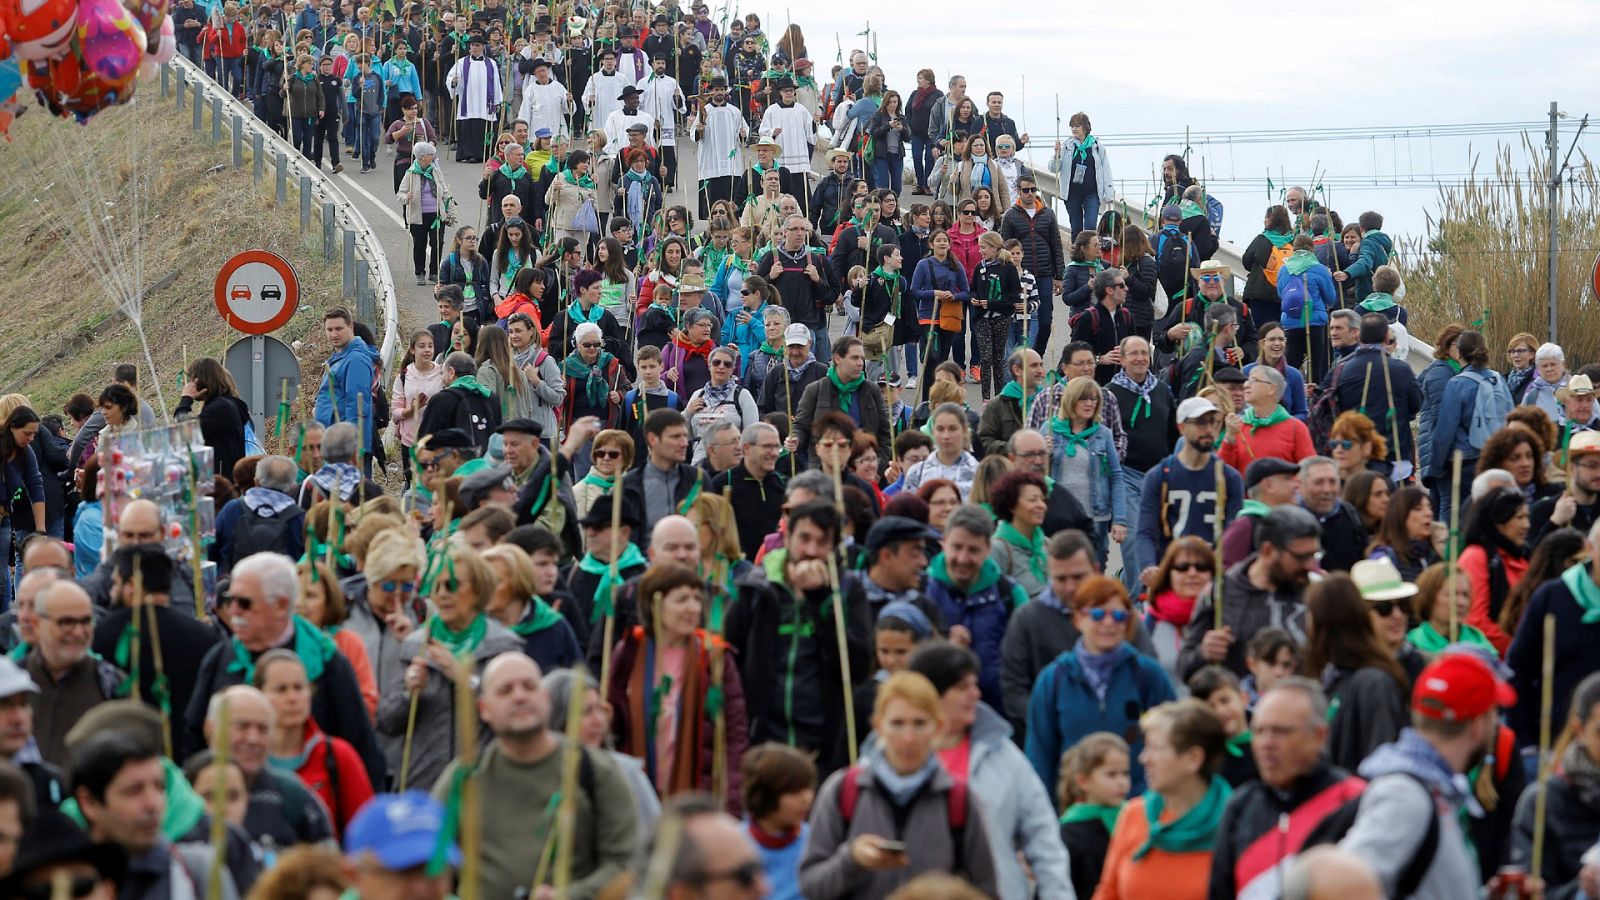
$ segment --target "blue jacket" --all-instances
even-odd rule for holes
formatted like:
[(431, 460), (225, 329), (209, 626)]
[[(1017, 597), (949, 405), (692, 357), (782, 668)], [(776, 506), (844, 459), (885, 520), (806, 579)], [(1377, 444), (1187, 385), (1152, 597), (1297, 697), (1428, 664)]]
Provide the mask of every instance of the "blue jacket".
[(1372, 230), (1365, 234), (1359, 246), (1357, 258), (1344, 270), (1355, 286), (1352, 296), (1363, 299), (1372, 293), (1372, 275), (1378, 267), (1387, 264), (1393, 252), (1393, 244), (1388, 236), (1377, 230)]
[[(740, 354), (740, 366), (746, 366), (753, 359), (760, 346), (766, 339), (764, 317), (769, 304), (763, 303), (761, 307), (751, 312), (749, 321), (742, 324), (737, 323), (736, 319), (743, 308), (728, 315), (725, 321), (727, 327), (724, 336), (725, 342), (736, 345)], [(762, 386), (758, 383), (747, 383), (753, 395)]]
[(379, 366), (379, 353), (359, 337), (354, 337), (345, 348), (333, 354), (326, 363), (315, 401), (315, 420), (326, 427), (342, 421), (365, 423), (361, 449), (364, 453), (371, 448), (374, 431), (373, 388)]
[[(1090, 477), (1090, 500), (1088, 512), (1096, 519), (1110, 518), (1113, 524), (1129, 525), (1130, 519), (1122, 467), (1110, 429), (1102, 424), (1088, 440), (1084, 450), (1091, 456)], [(1052, 442), (1050, 473), (1059, 482), (1063, 480), (1063, 469), (1065, 465), (1067, 441), (1058, 439)]]
[(1471, 444), (1469, 437), (1471, 422), (1477, 399), (1478, 382), (1465, 376), (1465, 372), (1470, 371), (1505, 390), (1504, 376), (1487, 368), (1473, 366), (1454, 376), (1446, 383), (1433, 430), (1435, 441), (1427, 474), (1440, 477), (1449, 470), (1454, 451), (1461, 450), (1464, 461), (1476, 461), (1482, 448)]
[[(1305, 422), (1309, 413), (1303, 376), (1298, 369), (1286, 366), (1280, 373), (1284, 376), (1286, 383), (1284, 395), (1281, 399), (1282, 404), (1291, 416)], [(1246, 375), (1260, 363), (1250, 363), (1243, 370)]]
[(1083, 670), (1076, 649), (1066, 651), (1044, 668), (1035, 682), (1028, 706), (1025, 753), (1040, 779), (1050, 785), (1058, 779), (1062, 753), (1091, 733), (1103, 731), (1122, 736), (1130, 744), (1131, 797), (1144, 792), (1145, 776), (1137, 760), (1143, 746), (1138, 717), (1154, 706), (1175, 699), (1174, 689), (1158, 661), (1139, 654), (1131, 645), (1125, 642), (1116, 651), (1120, 657), (1114, 665), (1103, 700), (1096, 694)]
[(930, 255), (918, 262), (911, 280), (910, 295), (917, 305), (919, 319), (924, 323), (937, 319), (937, 310), (933, 298), (935, 289), (953, 292), (956, 300), (965, 305), (970, 299), (970, 287), (964, 267), (952, 254), (948, 259), (953, 265), (941, 263)]
[(1010, 578), (1002, 574), (993, 559), (985, 560), (973, 586), (965, 591), (950, 583), (942, 553), (931, 560), (925, 593), (938, 605), (946, 626), (963, 625), (972, 635), (971, 649), (978, 655), (982, 665), (979, 680), (983, 700), (994, 708), (1004, 708), (1001, 682), (1001, 649), (1004, 636), (1012, 610), (1029, 601), (1025, 591)]
[(407, 59), (407, 71), (402, 73), (397, 66), (398, 60), (391, 60), (383, 65), (383, 75), (388, 95), (397, 95), (401, 93), (409, 93), (415, 98), (422, 98), (419, 73), (416, 64)]
[[(1329, 321), (1329, 310), (1338, 308), (1338, 292), (1330, 271), (1326, 266), (1319, 263), (1307, 269), (1303, 274), (1309, 295), (1307, 302), (1311, 307), (1309, 324), (1314, 327), (1326, 326)], [(1302, 330), (1305, 326), (1304, 314), (1292, 316), (1286, 311), (1280, 314), (1280, 323), (1286, 331)], [(1294, 277), (1286, 270), (1280, 273), (1277, 290), (1281, 304), (1285, 287)]]
[(1435, 359), (1421, 373), (1419, 380), (1423, 400), (1419, 412), (1417, 437), (1418, 471), (1425, 474), (1431, 470), (1432, 451), (1434, 436), (1433, 432), (1446, 386), (1457, 370), (1444, 359)]

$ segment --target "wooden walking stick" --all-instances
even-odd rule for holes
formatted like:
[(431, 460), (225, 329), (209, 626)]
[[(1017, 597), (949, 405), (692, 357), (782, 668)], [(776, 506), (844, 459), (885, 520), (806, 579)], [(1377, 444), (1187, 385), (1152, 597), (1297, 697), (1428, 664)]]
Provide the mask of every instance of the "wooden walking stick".
[(212, 853), (212, 857), (207, 889), (207, 900), (222, 900), (223, 892), (222, 874), (226, 867), (227, 785), (226, 773), (230, 756), (231, 730), (230, 701), (224, 696), (219, 713), (216, 733), (217, 737), (213, 763), (215, 771), (209, 799), (211, 820), (209, 837)]
[(145, 603), (142, 569), (136, 557), (132, 578), (133, 596), (131, 615), (132, 639), (129, 657), (131, 696), (135, 701), (142, 702), (141, 675), (140, 671), (142, 658), (143, 634), (142, 636), (143, 610)]
[[(786, 360), (783, 361), (784, 369), (782, 374), (785, 388), (786, 402), (785, 412), (788, 419), (788, 435), (793, 437), (795, 429), (792, 390), (792, 380), (788, 369)], [(796, 457), (799, 450), (798, 445), (795, 450), (789, 453), (791, 473), (791, 478), (795, 478), (797, 469)], [(787, 353), (787, 342), (783, 352)]]
[(473, 774), (478, 761), (478, 713), (473, 691), (474, 666), (471, 654), (463, 654), (455, 658), (455, 686), (457, 725), (457, 765), (468, 772), (461, 785), (459, 826), (462, 864), (457, 895), (461, 900), (480, 900), (479, 872), (481, 863), (482, 820), (479, 799), (479, 787)]
[(1225, 528), (1226, 490), (1226, 466), (1219, 457), (1215, 457), (1215, 509), (1213, 527), (1213, 539), (1215, 573), (1212, 587), (1214, 619), (1214, 629), (1219, 631), (1224, 627), (1223, 606), (1223, 539)]
[[(560, 797), (556, 826), (557, 840), (553, 886), (557, 896), (566, 896), (571, 882), (574, 838), (576, 826), (579, 764), (583, 750), (580, 735), (585, 703), (587, 676), (580, 668), (570, 680), (564, 750), (562, 759)], [(548, 860), (549, 831), (547, 828), (546, 851), (541, 856)], [(533, 883), (536, 890), (543, 879), (539, 877)], [(542, 859), (540, 869), (545, 868)]]
[(1457, 512), (1460, 499), (1460, 485), (1462, 473), (1463, 455), (1461, 450), (1455, 450), (1452, 457), (1451, 517), (1446, 521), (1447, 529), (1448, 583), (1450, 620), (1449, 625), (1449, 638), (1452, 643), (1458, 639), (1459, 627), (1457, 604), (1457, 586), (1459, 550), (1459, 531), (1455, 523), (1460, 519)]
[(1532, 842), (1530, 873), (1534, 878), (1540, 876), (1544, 854), (1549, 779), (1552, 763), (1550, 756), (1554, 669), (1555, 618), (1551, 612), (1544, 616), (1539, 734), (1539, 763)]
[[(620, 586), (619, 564), (620, 550), (620, 523), (623, 499), (622, 486), (622, 476), (618, 475), (611, 494), (612, 506), (610, 545), (611, 552), (607, 586), (610, 594), (603, 601), (604, 618), (601, 669), (599, 681), (599, 689), (602, 700), (607, 697), (610, 680), (615, 623), (615, 607), (617, 592)], [(601, 602), (597, 595), (596, 601)]]
[[(836, 547), (830, 547), (828, 554), (828, 570), (832, 595), (833, 616), (840, 659), (840, 665), (843, 688), (847, 746), (850, 764), (856, 764), (858, 754), (857, 733), (845, 618), (838, 566), (838, 553)], [(836, 449), (832, 473), (834, 484), (836, 504), (842, 523), (845, 513), (842, 491), (842, 469), (845, 461), (838, 458), (840, 450)]]

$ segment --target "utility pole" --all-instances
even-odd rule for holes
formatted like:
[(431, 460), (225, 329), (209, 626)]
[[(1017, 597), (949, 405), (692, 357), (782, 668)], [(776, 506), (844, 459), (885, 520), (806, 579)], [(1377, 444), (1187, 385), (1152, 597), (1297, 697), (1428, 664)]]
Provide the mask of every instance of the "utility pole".
[(1547, 271), (1547, 293), (1549, 341), (1557, 344), (1557, 264), (1560, 188), (1562, 180), (1562, 167), (1558, 158), (1559, 150), (1558, 121), (1559, 115), (1557, 102), (1551, 101), (1549, 112), (1549, 127), (1547, 135), (1548, 167), (1548, 191), (1547, 204), (1548, 226)]

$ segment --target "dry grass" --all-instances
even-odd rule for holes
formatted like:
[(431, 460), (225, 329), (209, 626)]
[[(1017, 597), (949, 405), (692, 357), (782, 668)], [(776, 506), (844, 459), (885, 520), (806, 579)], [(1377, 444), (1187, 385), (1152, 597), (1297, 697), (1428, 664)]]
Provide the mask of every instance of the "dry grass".
[[(0, 357), (0, 384), (28, 395), (40, 413), (57, 412), (74, 392), (98, 394), (118, 361), (140, 361), (142, 392), (154, 404), (156, 395), (133, 323), (118, 313), (116, 297), (124, 295), (110, 271), (130, 272), (141, 261), (144, 287), (143, 320), (166, 404), (175, 407), (184, 358), (221, 355), (241, 335), (224, 326), (212, 300), (214, 276), (225, 259), (243, 248), (269, 248), (292, 261), (301, 285), (300, 311), (276, 336), (289, 343), (319, 329), (322, 309), (340, 302), (340, 264), (323, 262), (319, 220), (304, 235), (299, 230), (298, 203), (275, 204), (271, 175), (254, 184), (247, 155), (245, 168), (232, 170), (230, 143), (210, 144), (209, 108), (201, 132), (190, 131), (190, 113), (161, 98), (157, 82), (146, 82), (132, 105), (111, 109), (83, 128), (33, 109), (12, 127), (16, 143), (0, 150), (7, 160), (0, 176), (0, 290), (0, 344), (11, 351)], [(308, 342), (301, 358), (306, 394), (315, 390), (317, 369), (327, 352)]]
[[(1497, 146), (1491, 174), (1479, 175), (1479, 158), (1472, 158), (1472, 176), (1463, 186), (1441, 189), (1436, 213), (1429, 213), (1427, 234), (1397, 247), (1403, 267), (1413, 334), (1429, 342), (1441, 327), (1452, 322), (1479, 323), (1492, 348), (1503, 348), (1512, 335), (1525, 331), (1543, 338), (1548, 332), (1548, 271), (1547, 168), (1543, 150), (1524, 138), (1524, 155), (1534, 161), (1522, 169), (1513, 164), (1511, 147)], [(1573, 366), (1600, 359), (1600, 307), (1589, 286), (1591, 271), (1600, 248), (1600, 221), (1593, 213), (1600, 196), (1600, 175), (1591, 161), (1578, 152), (1564, 181), (1558, 226), (1557, 283), (1558, 336)]]

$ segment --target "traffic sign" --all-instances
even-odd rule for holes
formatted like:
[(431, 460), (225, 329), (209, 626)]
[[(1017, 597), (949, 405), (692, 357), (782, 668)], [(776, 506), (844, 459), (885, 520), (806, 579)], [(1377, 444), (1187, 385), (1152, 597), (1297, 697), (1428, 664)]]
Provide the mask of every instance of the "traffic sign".
[(290, 348), (281, 341), (270, 336), (252, 335), (234, 343), (225, 353), (224, 366), (233, 377), (240, 395), (249, 406), (256, 435), (264, 444), (266, 412), (276, 413), (279, 403), (286, 399), (292, 404), (298, 395), (301, 373), (299, 363)]
[(1591, 273), (1591, 287), (1596, 298), (1600, 298), (1600, 253), (1597, 254)]
[(299, 297), (297, 278), (290, 263), (281, 256), (267, 250), (247, 250), (236, 255), (223, 264), (215, 282), (214, 297), (218, 311), (232, 328), (248, 334), (267, 334), (281, 327), (288, 322), (297, 308)]

